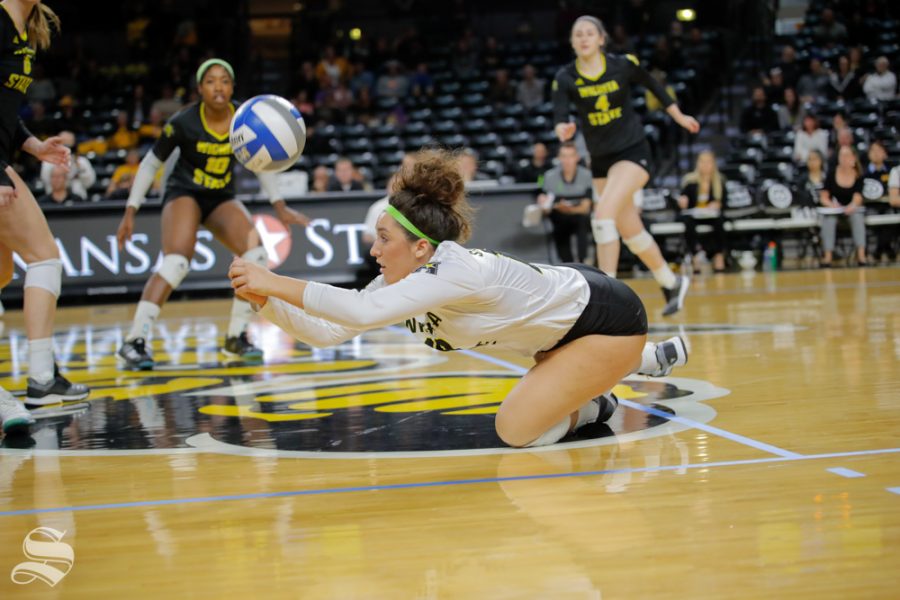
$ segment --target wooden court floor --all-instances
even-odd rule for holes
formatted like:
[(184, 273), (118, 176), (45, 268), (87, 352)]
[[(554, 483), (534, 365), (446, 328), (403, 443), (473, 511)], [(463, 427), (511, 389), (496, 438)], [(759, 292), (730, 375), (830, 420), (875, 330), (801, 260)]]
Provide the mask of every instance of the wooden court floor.
[[(617, 388), (624, 402), (609, 425), (541, 451), (503, 449), (491, 432), (492, 413), (529, 361), (507, 354), (439, 353), (414, 343), (400, 326), (372, 333), (336, 349), (311, 351), (262, 321), (251, 332), (267, 351), (265, 365), (225, 365), (215, 349), (229, 314), (229, 301), (178, 301), (165, 306), (154, 347), (161, 368), (150, 374), (117, 371), (113, 355), (131, 316), (131, 305), (60, 309), (55, 344), (65, 371), (95, 390), (88, 402), (41, 409), (32, 440), (5, 440), (0, 451), (0, 598), (830, 598), (897, 598), (900, 578), (900, 268), (711, 276), (694, 282), (685, 312), (665, 322), (658, 316), (663, 300), (651, 280), (631, 280), (651, 312), (652, 340), (682, 333), (691, 345), (690, 363), (665, 381), (629, 378)], [(26, 347), (19, 310), (4, 315), (0, 383), (11, 390), (23, 390)]]

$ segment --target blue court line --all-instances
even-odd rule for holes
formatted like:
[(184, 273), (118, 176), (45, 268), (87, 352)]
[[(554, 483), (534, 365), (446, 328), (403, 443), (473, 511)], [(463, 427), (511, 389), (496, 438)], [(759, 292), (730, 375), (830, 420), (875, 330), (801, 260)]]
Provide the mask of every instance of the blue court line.
[[(48, 508), (0, 511), (0, 517), (19, 516), (60, 512), (74, 512), (215, 502), (310, 496), (346, 493), (414, 489), (526, 481), (561, 479), (565, 478), (599, 476), (611, 474), (676, 471), (681, 470), (800, 461), (900, 453), (900, 447), (892, 448), (811, 455), (799, 455), (795, 457), (774, 457), (753, 459), (632, 468), (599, 470), (532, 475), (435, 481), (304, 490), (168, 499)], [(888, 488), (895, 493), (900, 494), (900, 488)]]
[(701, 423), (648, 406), (619, 398), (619, 404), (674, 422), (677, 422), (692, 428), (699, 429), (730, 440), (740, 444), (752, 447), (771, 454), (785, 458), (800, 458), (804, 455), (787, 450), (734, 433), (707, 424)]
[(900, 487), (895, 487), (891, 488), (887, 488), (887, 490), (888, 492), (900, 495)]
[(848, 478), (854, 478), (865, 477), (866, 475), (860, 472), (850, 469), (841, 467), (827, 468), (826, 471)]

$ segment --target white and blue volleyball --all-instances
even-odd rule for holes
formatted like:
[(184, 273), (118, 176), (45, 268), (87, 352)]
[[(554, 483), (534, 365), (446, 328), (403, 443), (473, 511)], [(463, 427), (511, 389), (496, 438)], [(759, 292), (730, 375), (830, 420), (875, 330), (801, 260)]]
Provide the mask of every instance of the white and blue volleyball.
[(302, 116), (295, 106), (285, 99), (275, 95), (260, 95), (247, 100), (237, 110), (232, 121), (230, 131), (230, 141), (234, 155), (243, 166), (254, 172), (281, 172), (291, 167), (301, 157), (306, 141), (306, 128)]

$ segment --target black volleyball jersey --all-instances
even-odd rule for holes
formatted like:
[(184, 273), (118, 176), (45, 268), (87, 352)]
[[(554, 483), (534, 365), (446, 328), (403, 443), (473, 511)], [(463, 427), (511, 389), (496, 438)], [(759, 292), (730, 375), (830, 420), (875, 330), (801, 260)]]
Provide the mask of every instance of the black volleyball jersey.
[(15, 152), (31, 134), (27, 130), (18, 115), (28, 89), (33, 81), (32, 73), (35, 50), (31, 48), (25, 35), (20, 35), (12, 18), (5, 9), (0, 9), (0, 79), (3, 83), (0, 87), (0, 161), (9, 162)]
[(576, 106), (588, 150), (592, 156), (606, 156), (630, 147), (645, 139), (640, 117), (635, 113), (632, 102), (631, 83), (637, 83), (649, 89), (666, 108), (676, 102), (663, 86), (639, 65), (638, 59), (632, 55), (601, 54), (602, 70), (596, 78), (587, 77), (578, 70), (575, 61), (563, 67), (557, 72), (552, 87), (555, 124), (569, 121), (570, 102)]
[[(161, 135), (153, 147), (152, 151), (160, 161), (165, 162), (176, 147), (180, 148), (180, 155), (167, 180), (167, 188), (198, 194), (213, 194), (219, 196), (234, 196), (233, 167), (233, 156), (228, 132), (220, 136), (208, 128), (202, 111), (203, 102), (199, 102), (186, 107), (171, 117), (164, 127)], [(232, 113), (236, 105), (232, 102)]]

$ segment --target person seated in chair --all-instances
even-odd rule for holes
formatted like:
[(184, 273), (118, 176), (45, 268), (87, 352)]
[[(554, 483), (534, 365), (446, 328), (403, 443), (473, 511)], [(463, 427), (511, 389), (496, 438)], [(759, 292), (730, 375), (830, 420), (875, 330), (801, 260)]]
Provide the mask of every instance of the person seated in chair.
[[(714, 152), (706, 150), (700, 153), (697, 158), (695, 169), (683, 177), (681, 193), (676, 202), (681, 212), (678, 218), (685, 224), (685, 240), (688, 252), (694, 254), (701, 247), (707, 255), (713, 256), (713, 267), (716, 272), (723, 272), (726, 267), (724, 254), (726, 243), (722, 210), (726, 204), (728, 195), (725, 177), (718, 171)], [(685, 212), (694, 209), (707, 209), (716, 215), (701, 220), (704, 223), (713, 227), (713, 233), (701, 240), (696, 233), (697, 219), (695, 214)]]
[[(542, 192), (536, 199), (553, 225), (553, 238), (559, 259), (565, 263), (584, 262), (587, 256), (593, 192), (591, 170), (579, 165), (579, 153), (573, 142), (564, 142), (560, 147), (558, 155), (560, 165), (548, 171), (544, 177)], [(571, 244), (573, 234), (576, 238), (577, 257), (573, 255)]]
[[(855, 151), (849, 146), (841, 146), (838, 151), (836, 167), (826, 177), (824, 188), (820, 191), (820, 203), (822, 207), (833, 209), (842, 209), (840, 215), (849, 219), (854, 243), (857, 251), (857, 258), (860, 266), (866, 266), (866, 233), (864, 215), (862, 209), (862, 169)], [(821, 234), (824, 253), (821, 267), (831, 267), (836, 239), (836, 231), (839, 214), (822, 214)]]

